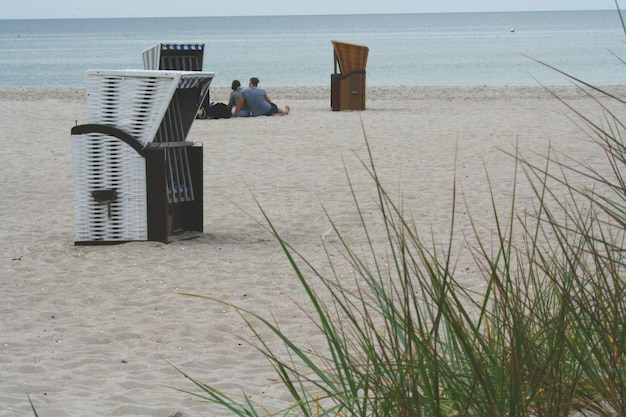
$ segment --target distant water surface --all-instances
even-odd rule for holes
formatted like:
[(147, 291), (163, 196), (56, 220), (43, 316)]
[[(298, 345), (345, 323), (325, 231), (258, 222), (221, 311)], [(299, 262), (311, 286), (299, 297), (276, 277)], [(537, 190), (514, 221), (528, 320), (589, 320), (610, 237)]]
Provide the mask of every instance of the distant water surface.
[(34, 86), (39, 87), (82, 87), (85, 69), (143, 69), (141, 53), (159, 42), (182, 42), (205, 43), (204, 71), (215, 71), (214, 86), (228, 86), (234, 78), (244, 81), (258, 75), (263, 86), (280, 85), (326, 85), (333, 70), (332, 40), (364, 44), (370, 48), (367, 70), (367, 84), (373, 86), (411, 86), (428, 85), (473, 86), (477, 85), (512, 86), (545, 84), (558, 85), (568, 84), (567, 78), (534, 62), (525, 55), (544, 61), (589, 82), (597, 84), (626, 84), (626, 72), (623, 64), (615, 55), (626, 57), (625, 37), (617, 11), (607, 11), (364, 15), (253, 17), (201, 17), (177, 18), (19, 20), (0, 20), (0, 87)]

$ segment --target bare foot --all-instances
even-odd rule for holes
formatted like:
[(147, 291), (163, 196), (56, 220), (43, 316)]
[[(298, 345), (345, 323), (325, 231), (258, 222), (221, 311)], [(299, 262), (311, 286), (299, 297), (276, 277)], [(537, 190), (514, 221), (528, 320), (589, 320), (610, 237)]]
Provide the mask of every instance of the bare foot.
[(290, 110), (290, 107), (287, 105), (286, 105), (284, 110), (283, 110), (282, 114), (285, 115), (289, 114)]

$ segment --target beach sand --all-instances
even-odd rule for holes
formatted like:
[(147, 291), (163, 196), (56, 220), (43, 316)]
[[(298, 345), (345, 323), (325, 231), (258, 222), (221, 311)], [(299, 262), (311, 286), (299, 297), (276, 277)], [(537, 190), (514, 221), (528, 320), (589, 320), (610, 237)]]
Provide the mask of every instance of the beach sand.
[[(322, 348), (322, 341), (296, 304), (310, 311), (304, 292), (275, 239), (264, 229), (256, 197), (283, 237), (324, 274), (330, 274), (323, 243), (338, 263), (338, 272), (350, 286), (353, 278), (342, 261), (338, 241), (325, 214), (324, 208), (352, 246), (365, 252), (366, 242), (351, 195), (347, 174), (367, 218), (371, 220), (372, 239), (377, 247), (384, 247), (385, 237), (376, 208), (375, 188), (360, 160), (367, 161), (366, 134), (379, 175), (385, 186), (415, 218), (419, 228), (432, 233), (444, 248), (450, 228), (454, 185), (456, 179), (458, 231), (470, 231), (469, 218), (488, 229), (493, 215), (488, 178), (503, 216), (507, 217), (513, 189), (514, 161), (508, 154), (518, 149), (531, 160), (547, 152), (550, 145), (567, 156), (590, 163), (603, 163), (602, 151), (589, 143), (573, 112), (540, 87), (372, 87), (368, 89), (366, 112), (331, 112), (328, 87), (267, 87), (268, 93), (279, 106), (291, 105), (290, 116), (195, 121), (188, 138), (204, 145), (204, 231), (170, 243), (138, 242), (109, 246), (74, 246), (71, 126), (86, 123), (86, 102), (81, 89), (0, 89), (0, 123), (2, 127), (0, 209), (0, 413), (2, 417), (31, 415), (28, 394), (42, 417), (81, 416), (168, 416), (176, 412), (195, 417), (229, 414), (176, 389), (197, 391), (172, 365), (202, 381), (233, 393), (245, 389), (253, 399), (272, 405), (274, 398), (284, 398), (284, 391), (267, 360), (249, 344), (251, 333), (237, 312), (214, 301), (181, 295), (188, 292), (231, 302), (275, 320), (300, 343)], [(556, 92), (587, 115), (601, 117), (597, 104), (573, 87), (557, 87)], [(460, 269), (459, 277), (478, 292), (484, 284), (475, 264), (469, 262)], [(520, 181), (518, 210), (532, 206), (532, 191)], [(228, 88), (211, 89), (212, 100), (227, 102)], [(625, 87), (610, 87), (623, 98)], [(312, 282), (323, 297), (322, 285)]]

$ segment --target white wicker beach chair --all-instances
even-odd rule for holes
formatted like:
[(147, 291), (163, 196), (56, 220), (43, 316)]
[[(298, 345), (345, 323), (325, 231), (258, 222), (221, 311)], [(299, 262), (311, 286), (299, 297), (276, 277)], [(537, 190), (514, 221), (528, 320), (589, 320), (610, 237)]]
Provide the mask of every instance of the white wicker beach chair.
[(202, 148), (185, 140), (214, 75), (208, 72), (184, 71), (91, 70), (86, 73), (88, 123), (72, 128), (72, 142), (74, 162), (76, 244), (118, 243), (137, 240), (155, 240), (167, 242), (173, 227), (202, 231)]

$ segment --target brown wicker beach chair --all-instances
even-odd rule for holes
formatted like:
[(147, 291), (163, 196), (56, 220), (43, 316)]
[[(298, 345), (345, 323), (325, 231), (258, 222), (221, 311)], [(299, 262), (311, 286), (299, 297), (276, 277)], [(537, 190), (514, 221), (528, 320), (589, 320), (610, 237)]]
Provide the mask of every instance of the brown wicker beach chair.
[(333, 111), (350, 110), (365, 110), (366, 84), (366, 66), (369, 49), (367, 46), (360, 45), (336, 41), (332, 41), (334, 52), (334, 72), (331, 76), (331, 107)]

